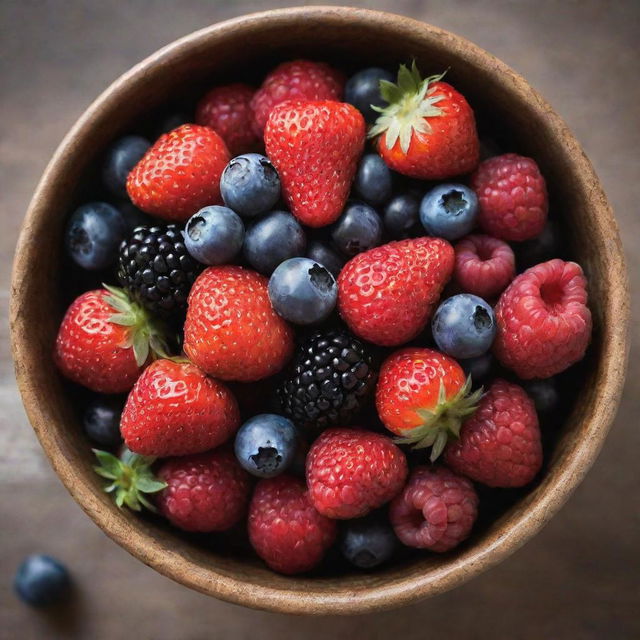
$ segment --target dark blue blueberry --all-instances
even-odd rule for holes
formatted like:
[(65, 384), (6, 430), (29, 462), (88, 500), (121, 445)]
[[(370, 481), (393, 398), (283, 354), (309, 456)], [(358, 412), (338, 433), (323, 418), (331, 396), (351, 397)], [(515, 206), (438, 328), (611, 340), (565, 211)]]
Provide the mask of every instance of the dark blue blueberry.
[(465, 359), (461, 359), (459, 363), (467, 375), (467, 376), (471, 376), (473, 386), (476, 387), (483, 385), (490, 377), (493, 371), (494, 362), (493, 357), (490, 353), (486, 353), (477, 357)]
[(284, 211), (274, 211), (258, 221), (247, 230), (243, 247), (244, 256), (252, 267), (263, 274), (270, 275), (278, 265), (289, 258), (303, 256), (305, 252), (306, 240), (304, 230), (297, 220), (289, 213)]
[(125, 198), (127, 197), (126, 183), (129, 173), (144, 155), (151, 145), (147, 139), (136, 135), (128, 135), (116, 141), (107, 152), (105, 161), (102, 170), (102, 176), (105, 187), (115, 196)]
[(160, 121), (157, 130), (157, 136), (167, 133), (185, 124), (191, 123), (194, 121), (192, 117), (183, 112), (175, 112), (164, 116)]
[(122, 441), (120, 430), (120, 419), (124, 404), (123, 400), (119, 396), (100, 396), (93, 400), (86, 409), (83, 418), (83, 424), (85, 432), (92, 441), (97, 444), (106, 447), (116, 447), (120, 445)]
[(345, 86), (345, 101), (353, 105), (361, 112), (368, 123), (373, 123), (380, 114), (371, 108), (371, 104), (382, 108), (388, 103), (381, 97), (380, 90), (380, 80), (385, 80), (389, 82), (395, 82), (395, 75), (389, 71), (379, 68), (368, 68), (354, 74), (347, 82)]
[(391, 558), (398, 545), (398, 541), (390, 524), (378, 515), (374, 515), (346, 522), (342, 531), (340, 547), (342, 553), (349, 562), (361, 569), (370, 569), (378, 566)]
[(390, 170), (384, 161), (378, 154), (373, 153), (364, 155), (359, 164), (354, 181), (354, 188), (357, 194), (367, 203), (373, 205), (379, 205), (384, 203), (391, 197), (392, 191), (392, 175)]
[(67, 252), (74, 262), (84, 269), (93, 270), (100, 270), (112, 266), (117, 260), (119, 247), (127, 232), (127, 228), (122, 215), (116, 208), (109, 204), (102, 202), (92, 202), (81, 206), (72, 214), (68, 222), (65, 235), (65, 244)]
[(456, 240), (467, 234), (474, 228), (478, 210), (478, 202), (476, 194), (469, 188), (463, 185), (449, 183), (436, 186), (428, 192), (423, 198), (420, 205), (420, 219), (425, 229), (430, 235), (437, 236), (450, 240)]
[(226, 205), (242, 216), (252, 217), (270, 210), (276, 203), (280, 196), (280, 181), (279, 176), (275, 168), (267, 157), (253, 152), (235, 157), (229, 163), (223, 172), (220, 183), (221, 194)]
[(318, 263), (307, 258), (292, 258), (280, 264), (273, 273), (268, 283), (268, 291), (272, 305), (279, 315), (293, 323), (303, 325), (318, 323), (326, 319), (334, 309), (337, 297), (337, 285), (335, 279), (325, 267)]
[(366, 204), (358, 202), (350, 202), (347, 206), (341, 216), (335, 224), (331, 233), (332, 240), (336, 248), (345, 256), (349, 258), (380, 244), (382, 237), (383, 225), (379, 215), (373, 208)]
[(558, 408), (560, 398), (555, 378), (549, 378), (545, 379), (528, 381), (524, 383), (524, 388), (534, 402), (536, 409), (539, 414), (547, 414), (552, 412)]
[(245, 233), (244, 225), (240, 217), (234, 211), (224, 206), (212, 205), (203, 208), (191, 217), (187, 222), (184, 234), (184, 241), (186, 249), (195, 260), (207, 265), (216, 265), (228, 263), (236, 256), (242, 247)]
[(41, 554), (35, 554), (27, 557), (18, 568), (14, 578), (14, 590), (22, 600), (31, 605), (39, 607), (51, 605), (60, 600), (68, 593), (70, 585), (70, 577), (65, 567), (50, 556)]
[(557, 223), (548, 220), (540, 235), (530, 240), (513, 245), (519, 272), (523, 271), (540, 263), (559, 257), (561, 253), (560, 233)]
[(323, 243), (315, 240), (314, 242), (310, 243), (307, 250), (307, 257), (321, 264), (337, 279), (337, 278), (345, 263), (344, 259), (330, 247)]
[(410, 237), (415, 229), (419, 221), (419, 215), (420, 201), (416, 196), (410, 193), (395, 195), (387, 204), (384, 210), (383, 220), (386, 229), (395, 239), (402, 239)]
[(234, 448), (236, 456), (241, 466), (252, 475), (263, 478), (269, 478), (281, 474), (293, 463), (298, 446), (297, 434), (293, 423), (285, 417), (274, 414), (260, 414), (248, 420), (241, 426), (236, 435)]
[(437, 309), (432, 321), (432, 327), (433, 337), (440, 350), (455, 358), (465, 359), (478, 357), (487, 352), (491, 346), (496, 332), (496, 323), (493, 310), (489, 304), (480, 297), (469, 294), (459, 294), (446, 299)]
[(157, 222), (153, 218), (136, 207), (130, 202), (120, 202), (116, 205), (123, 218), (129, 233), (133, 231), (136, 228), (142, 226), (154, 226)]

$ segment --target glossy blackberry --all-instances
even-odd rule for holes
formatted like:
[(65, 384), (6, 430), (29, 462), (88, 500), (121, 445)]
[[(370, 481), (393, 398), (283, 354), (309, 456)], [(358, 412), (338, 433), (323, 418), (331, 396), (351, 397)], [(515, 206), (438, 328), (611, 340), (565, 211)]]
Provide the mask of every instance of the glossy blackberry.
[(283, 413), (298, 426), (305, 429), (320, 430), (336, 424), (347, 425), (362, 407), (375, 386), (375, 375), (370, 354), (362, 343), (345, 330), (335, 330), (315, 333), (298, 347), (292, 374), (277, 390)]
[(185, 247), (181, 227), (172, 224), (164, 226), (137, 227), (129, 238), (120, 245), (118, 277), (122, 285), (134, 299), (154, 313), (167, 317), (177, 314), (186, 309), (187, 298), (193, 283), (203, 266), (190, 256)]

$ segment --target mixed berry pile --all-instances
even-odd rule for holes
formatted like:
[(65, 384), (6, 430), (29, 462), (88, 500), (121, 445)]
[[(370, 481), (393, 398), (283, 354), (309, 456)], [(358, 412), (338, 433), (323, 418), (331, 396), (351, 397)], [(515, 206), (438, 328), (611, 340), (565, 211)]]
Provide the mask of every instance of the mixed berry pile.
[(295, 60), (272, 69), (258, 89), (240, 83), (214, 87), (200, 99), (192, 122), (176, 123), (153, 143), (137, 134), (121, 138), (106, 153), (101, 176), (112, 202), (89, 202), (71, 214), (65, 236), (66, 250), (76, 269), (98, 274), (104, 285), (81, 294), (66, 311), (55, 345), (55, 362), (64, 376), (92, 392), (84, 413), (84, 428), (96, 447), (97, 471), (119, 507), (151, 510), (181, 530), (201, 533), (230, 532), (226, 540), (247, 535), (251, 547), (273, 570), (290, 575), (319, 567), (332, 545), (354, 566), (367, 570), (390, 561), (403, 547), (446, 553), (473, 534), (479, 512), (492, 509), (489, 495), (530, 485), (542, 471), (543, 449), (539, 418), (556, 412), (560, 393), (555, 377), (583, 358), (592, 334), (586, 281), (579, 264), (558, 259), (558, 230), (548, 219), (548, 188), (535, 160), (512, 153), (489, 156), (481, 151), (474, 113), (465, 97), (439, 75), (422, 78), (416, 66), (401, 66), (396, 78), (387, 70), (370, 67), (348, 78), (325, 63)]

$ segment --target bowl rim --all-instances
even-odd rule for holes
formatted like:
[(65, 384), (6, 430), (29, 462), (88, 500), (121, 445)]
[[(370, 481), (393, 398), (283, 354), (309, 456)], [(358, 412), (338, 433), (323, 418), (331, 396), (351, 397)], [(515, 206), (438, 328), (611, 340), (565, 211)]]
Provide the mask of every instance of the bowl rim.
[[(304, 6), (253, 13), (211, 25), (183, 37), (158, 50), (123, 74), (95, 99), (67, 133), (50, 160), (34, 193), (21, 228), (13, 265), (10, 307), (10, 333), (17, 382), (29, 420), (54, 469), (71, 495), (102, 530), (130, 553), (162, 574), (198, 591), (237, 604), (279, 612), (303, 614), (354, 614), (397, 607), (450, 589), (503, 560), (530, 538), (557, 512), (580, 482), (597, 456), (614, 418), (622, 391), (628, 353), (629, 292), (624, 258), (616, 223), (599, 181), (589, 161), (567, 126), (546, 101), (518, 74), (498, 59), (464, 38), (423, 22), (395, 14), (358, 8), (327, 6)], [(435, 39), (445, 39), (453, 46), (464, 48), (469, 56), (483, 60), (510, 85), (523, 95), (539, 110), (544, 112), (549, 129), (575, 157), (582, 185), (598, 203), (603, 219), (599, 222), (612, 230), (609, 277), (617, 273), (619, 284), (611, 294), (610, 306), (617, 309), (616, 323), (609, 323), (604, 327), (602, 361), (606, 361), (601, 377), (607, 382), (596, 389), (598, 409), (589, 419), (589, 439), (579, 444), (564, 466), (556, 471), (552, 489), (539, 495), (525, 514), (507, 531), (481, 548), (475, 547), (472, 554), (466, 550), (445, 566), (425, 574), (357, 590), (353, 588), (324, 591), (281, 589), (258, 584), (202, 566), (168, 548), (139, 529), (128, 520), (106, 511), (94, 491), (80, 481), (82, 476), (64, 457), (55, 436), (49, 428), (37, 391), (30, 381), (29, 368), (22, 364), (29, 351), (28, 330), (21, 318), (23, 292), (20, 281), (29, 270), (30, 257), (35, 245), (31, 238), (56, 182), (62, 179), (66, 165), (72, 160), (72, 145), (76, 138), (87, 134), (97, 115), (117, 103), (121, 92), (144, 77), (148, 70), (204, 46), (210, 37), (239, 28), (254, 27), (266, 20), (294, 21), (301, 18), (327, 21), (362, 20), (373, 26), (392, 23), (395, 27)]]

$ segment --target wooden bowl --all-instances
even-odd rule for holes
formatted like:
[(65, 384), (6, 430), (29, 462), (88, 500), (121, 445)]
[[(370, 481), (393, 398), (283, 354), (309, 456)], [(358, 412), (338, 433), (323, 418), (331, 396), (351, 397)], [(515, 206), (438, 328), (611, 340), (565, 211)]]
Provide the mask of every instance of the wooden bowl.
[[(274, 611), (311, 614), (342, 614), (367, 612), (403, 605), (450, 589), (500, 561), (534, 535), (564, 503), (594, 461), (613, 420), (622, 390), (628, 345), (629, 302), (624, 260), (616, 223), (594, 171), (575, 138), (551, 107), (514, 71), (470, 42), (440, 29), (404, 17), (359, 9), (311, 7), (264, 12), (214, 25), (186, 37), (157, 52), (118, 79), (86, 111), (64, 139), (44, 173), (26, 215), (16, 253), (12, 284), (11, 331), (17, 379), (30, 421), (56, 472), (81, 507), (108, 535), (143, 562), (184, 585), (231, 602)], [(472, 536), (467, 544), (446, 555), (423, 555), (380, 572), (316, 577), (284, 577), (267, 570), (258, 559), (230, 557), (223, 550), (206, 549), (158, 522), (116, 508), (92, 468), (92, 454), (80, 430), (72, 399), (51, 361), (52, 346), (64, 308), (66, 282), (61, 279), (61, 252), (64, 223), (69, 211), (88, 195), (90, 168), (110, 141), (128, 130), (149, 111), (178, 94), (232, 79), (243, 69), (255, 79), (273, 63), (297, 55), (333, 60), (350, 69), (363, 64), (395, 64), (413, 59), (429, 73), (450, 67), (449, 79), (468, 98), (485, 124), (509, 139), (509, 149), (535, 157), (547, 179), (555, 209), (569, 229), (570, 251), (588, 273), (595, 327), (593, 341), (574, 405), (548, 458), (544, 477), (512, 507)]]

